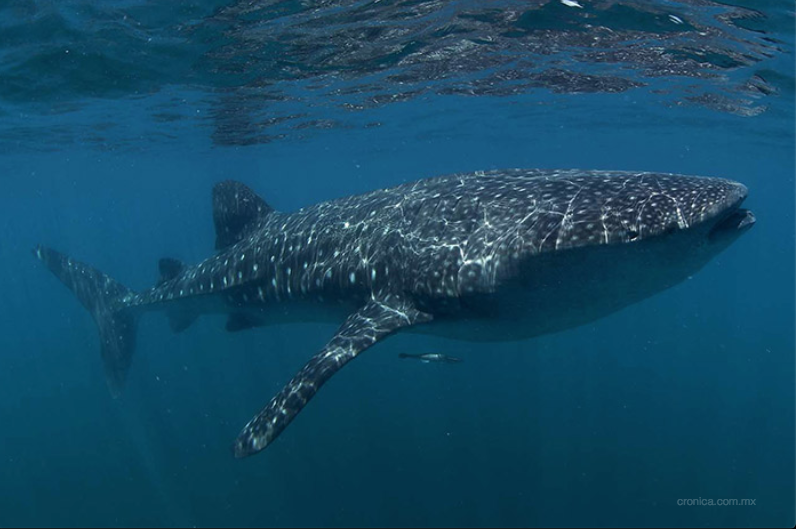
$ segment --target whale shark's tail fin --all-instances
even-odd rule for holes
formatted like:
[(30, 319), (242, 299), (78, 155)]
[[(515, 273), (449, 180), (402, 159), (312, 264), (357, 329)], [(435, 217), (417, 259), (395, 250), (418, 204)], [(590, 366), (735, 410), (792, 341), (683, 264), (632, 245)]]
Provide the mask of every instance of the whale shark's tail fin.
[(77, 297), (82, 304), (91, 314), (98, 326), (101, 346), (101, 351), (106, 377), (110, 391), (115, 396), (120, 395), (134, 353), (138, 318), (131, 308), (136, 297), (132, 291), (101, 272), (85, 264), (75, 261), (61, 253), (38, 245), (33, 252)]

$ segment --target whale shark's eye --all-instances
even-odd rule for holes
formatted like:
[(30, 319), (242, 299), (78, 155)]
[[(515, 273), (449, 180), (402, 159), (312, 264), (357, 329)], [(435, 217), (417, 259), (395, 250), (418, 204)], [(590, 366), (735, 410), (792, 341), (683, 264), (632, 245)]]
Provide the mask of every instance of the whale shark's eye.
[(629, 241), (634, 241), (639, 237), (639, 233), (637, 230), (633, 228), (629, 228), (627, 231), (627, 236)]

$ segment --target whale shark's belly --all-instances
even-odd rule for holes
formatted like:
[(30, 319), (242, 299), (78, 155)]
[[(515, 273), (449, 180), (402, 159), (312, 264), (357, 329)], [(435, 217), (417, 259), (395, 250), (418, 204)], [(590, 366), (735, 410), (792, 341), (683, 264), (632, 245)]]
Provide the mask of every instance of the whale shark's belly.
[[(468, 341), (514, 341), (562, 331), (592, 322), (652, 296), (685, 280), (708, 261), (710, 255), (694, 249), (701, 237), (696, 233), (694, 237), (670, 241), (665, 238), (641, 243), (572, 250), (546, 254), (531, 258), (516, 275), (489, 292), (461, 298), (461, 308), (458, 312), (437, 317), (434, 324), (412, 328), (408, 332), (432, 334)], [(685, 246), (691, 249), (689, 259), (683, 258)]]

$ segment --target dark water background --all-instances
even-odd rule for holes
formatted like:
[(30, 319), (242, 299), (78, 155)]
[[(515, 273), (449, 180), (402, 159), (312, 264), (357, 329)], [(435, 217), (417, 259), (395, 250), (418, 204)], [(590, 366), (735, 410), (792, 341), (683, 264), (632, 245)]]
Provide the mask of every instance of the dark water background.
[[(555, 2), (495, 2), (489, 13), (465, 16), (478, 2), (198, 2), (169, 7), (131, 0), (110, 2), (4, 2), (0, 12), (0, 525), (491, 525), (792, 526), (794, 521), (794, 135), (793, 3), (748, 2), (744, 9), (707, 2), (586, 2), (582, 10)], [(144, 318), (133, 368), (124, 398), (112, 400), (104, 384), (94, 323), (73, 297), (29, 253), (37, 242), (50, 245), (96, 266), (137, 290), (154, 284), (157, 260), (165, 255), (196, 263), (213, 251), (210, 187), (223, 178), (241, 179), (281, 210), (429, 176), (506, 167), (652, 170), (728, 177), (746, 183), (758, 225), (689, 281), (639, 305), (575, 330), (514, 344), (477, 344), (398, 334), (344, 369), (267, 452), (242, 462), (232, 459), (229, 445), (241, 427), (331, 335), (335, 326), (311, 324), (227, 334), (221, 317), (208, 317), (176, 336), (160, 316)], [(623, 56), (607, 62), (587, 44), (596, 26), (623, 37), (606, 48)], [(443, 352), (465, 360), (453, 366), (398, 361), (398, 353)], [(685, 498), (755, 498), (755, 507), (677, 506)], [(450, 39), (458, 34), (490, 49), (472, 55)]]

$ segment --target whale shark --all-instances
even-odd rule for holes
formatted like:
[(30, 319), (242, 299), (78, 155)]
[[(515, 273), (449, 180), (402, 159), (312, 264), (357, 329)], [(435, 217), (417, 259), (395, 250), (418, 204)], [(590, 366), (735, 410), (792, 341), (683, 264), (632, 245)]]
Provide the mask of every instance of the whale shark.
[(756, 217), (741, 205), (749, 193), (744, 185), (727, 179), (659, 173), (618, 171), (510, 169), (435, 177), (322, 203), (291, 212), (277, 211), (242, 182), (224, 181), (213, 186), (213, 219), (216, 231), (215, 254), (191, 266), (167, 257), (159, 262), (159, 281), (151, 288), (137, 293), (92, 267), (42, 245), (33, 252), (74, 294), (95, 320), (99, 331), (100, 351), (109, 388), (117, 396), (123, 388), (134, 354), (138, 321), (145, 312), (163, 311), (175, 333), (186, 329), (204, 313), (228, 314), (226, 329), (231, 332), (293, 322), (339, 322), (338, 331), (241, 431), (232, 446), (235, 457), (250, 456), (269, 446), (334, 374), (364, 351), (397, 331), (427, 333), (474, 341), (519, 340), (572, 328), (598, 319), (669, 288), (690, 277), (753, 225)]

